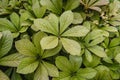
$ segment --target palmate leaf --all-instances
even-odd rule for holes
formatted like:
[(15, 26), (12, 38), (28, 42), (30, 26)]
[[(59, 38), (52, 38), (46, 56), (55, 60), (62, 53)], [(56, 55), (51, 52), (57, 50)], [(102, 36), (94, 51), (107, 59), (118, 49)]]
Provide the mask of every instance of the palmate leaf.
[(37, 59), (33, 57), (28, 57), (30, 58), (24, 58), (21, 62), (17, 68), (17, 72), (19, 73), (26, 74), (31, 73), (35, 71), (39, 64), (39, 61), (35, 60)]
[(58, 38), (55, 36), (49, 36), (42, 38), (42, 40), (40, 42), (42, 49), (50, 49), (55, 48), (58, 44)]
[(0, 80), (10, 80), (5, 73), (3, 73), (0, 69)]
[(74, 40), (69, 39), (65, 38), (61, 38), (61, 40), (62, 44), (66, 51), (72, 55), (80, 55), (81, 49), (81, 47), (79, 43)]
[(7, 54), (11, 48), (12, 47), (13, 39), (12, 35), (10, 31), (3, 31), (2, 34), (2, 36), (0, 40), (0, 58)]

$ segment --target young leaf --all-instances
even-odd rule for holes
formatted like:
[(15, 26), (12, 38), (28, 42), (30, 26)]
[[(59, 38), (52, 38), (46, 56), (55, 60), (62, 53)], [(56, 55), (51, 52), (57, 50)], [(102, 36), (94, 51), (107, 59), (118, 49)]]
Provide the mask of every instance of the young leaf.
[(73, 17), (74, 19), (73, 13), (71, 11), (67, 11), (63, 13), (60, 17), (60, 34), (64, 32), (67, 27), (73, 22)]
[(34, 75), (34, 79), (32, 80), (49, 80), (48, 74), (47, 70), (43, 64), (39, 64), (39, 66), (36, 71)]
[(78, 70), (80, 71), (77, 72), (77, 75), (87, 79), (91, 79), (96, 76), (97, 72), (97, 71), (91, 68), (83, 68), (85, 69), (82, 68)]
[(73, 40), (65, 38), (61, 38), (61, 40), (62, 44), (66, 51), (72, 55), (80, 55), (81, 49), (81, 47), (79, 43)]
[(31, 57), (23, 59), (17, 68), (17, 72), (22, 74), (26, 74), (34, 72), (38, 66), (39, 62), (35, 60), (37, 59), (33, 57)]
[(10, 30), (12, 32), (16, 32), (17, 30), (13, 24), (8, 20), (4, 18), (0, 18), (0, 31)]
[(12, 35), (10, 31), (3, 31), (2, 34), (2, 36), (0, 40), (0, 58), (7, 54), (10, 49), (11, 49), (13, 41), (13, 39)]
[(25, 57), (21, 54), (17, 53), (14, 54), (12, 54), (8, 56), (6, 56), (0, 59), (0, 65), (4, 66), (17, 67), (21, 61), (23, 57), (24, 58)]
[(0, 69), (0, 80), (10, 80), (5, 73), (3, 73)]
[(70, 55), (69, 58), (70, 61), (72, 65), (72, 69), (75, 71), (77, 71), (80, 67), (82, 63), (82, 57), (78, 56), (74, 56)]
[(14, 25), (15, 25), (18, 30), (20, 29), (20, 19), (18, 14), (14, 12), (10, 15), (10, 19)]
[(43, 60), (43, 64), (46, 68), (49, 75), (49, 76), (54, 77), (59, 77), (59, 73), (57, 67), (56, 69), (56, 65), (55, 67), (54, 65), (44, 61)]
[(82, 26), (76, 26), (72, 28), (63, 33), (62, 36), (66, 36), (77, 37), (81, 37), (86, 35), (89, 31), (86, 27)]
[(34, 21), (34, 25), (39, 29), (42, 31), (49, 33), (54, 34), (56, 33), (54, 27), (52, 27), (52, 26), (47, 20), (43, 19), (35, 19)]
[(88, 49), (96, 55), (100, 57), (107, 57), (107, 55), (102, 47), (95, 45), (97, 46), (95, 46), (88, 48)]
[[(70, 72), (71, 68), (71, 64), (67, 58), (62, 56), (58, 56), (55, 61), (56, 66), (61, 70), (66, 72)], [(63, 63), (63, 61), (64, 61), (64, 62)]]
[(65, 6), (65, 10), (72, 10), (78, 7), (80, 3), (79, 4), (79, 0), (67, 0), (67, 4)]
[(22, 54), (29, 56), (34, 56), (38, 53), (36, 53), (36, 49), (34, 45), (33, 46), (32, 42), (29, 41), (31, 40), (26, 39), (22, 39), (20, 40), (15, 42), (16, 49)]
[(50, 49), (55, 48), (58, 44), (58, 38), (54, 36), (50, 36), (42, 38), (42, 40), (40, 42), (42, 49)]

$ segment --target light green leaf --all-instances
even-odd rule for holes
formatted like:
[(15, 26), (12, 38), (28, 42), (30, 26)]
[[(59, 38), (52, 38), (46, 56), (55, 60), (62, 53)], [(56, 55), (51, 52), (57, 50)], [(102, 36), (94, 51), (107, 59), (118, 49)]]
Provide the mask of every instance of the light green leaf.
[(73, 13), (71, 11), (67, 11), (63, 13), (60, 17), (60, 34), (64, 32), (67, 27), (73, 22), (73, 17), (74, 19)]
[(72, 23), (75, 24), (79, 24), (83, 22), (83, 18), (80, 13), (75, 12), (74, 13), (73, 12), (74, 18)]
[(41, 5), (48, 7), (47, 8), (47, 9), (55, 13), (60, 14), (62, 10), (62, 0), (56, 1), (58, 0), (42, 0), (40, 1)]
[[(71, 66), (71, 64), (67, 58), (62, 56), (58, 56), (55, 61), (56, 66), (61, 70), (66, 72), (70, 72), (72, 64)], [(64, 62), (63, 63), (63, 61), (64, 61)]]
[(110, 43), (109, 47), (114, 47), (120, 44), (120, 38), (119, 37), (117, 38), (113, 38)]
[(34, 34), (32, 38), (32, 40), (37, 50), (36, 52), (42, 55), (42, 51), (43, 51), (40, 44), (40, 40), (44, 37), (48, 35), (42, 32), (37, 32), (39, 33)]
[(73, 71), (77, 71), (80, 67), (82, 64), (82, 57), (80, 56), (74, 56), (70, 55), (69, 58), (70, 61), (72, 66)]
[(10, 80), (7, 75), (0, 70), (0, 80)]
[(115, 56), (115, 60), (119, 63), (120, 63), (120, 53)]
[(24, 58), (21, 62), (17, 68), (17, 72), (22, 74), (26, 74), (34, 72), (38, 66), (39, 62), (40, 61), (36, 61), (36, 58), (32, 57), (28, 57), (30, 58)]
[(100, 57), (107, 57), (107, 55), (102, 47), (95, 45), (97, 46), (95, 46), (88, 48), (91, 52)]
[(59, 30), (58, 32), (59, 27), (58, 29), (59, 20), (58, 17), (54, 14), (51, 13), (50, 15), (46, 17), (46, 18), (54, 29), (55, 31), (55, 35), (58, 35)]
[(35, 52), (37, 52), (35, 47), (32, 42), (29, 41), (31, 40), (26, 39), (22, 39), (20, 40), (15, 42), (15, 46), (16, 48), (19, 52), (19, 53), (29, 56), (34, 56), (38, 54)]
[(21, 61), (23, 57), (24, 58), (25, 57), (21, 54), (17, 53), (14, 54), (12, 54), (4, 57), (0, 59), (0, 65), (5, 66), (13, 67), (17, 67)]
[(91, 79), (96, 76), (97, 72), (97, 71), (91, 68), (83, 68), (79, 69), (79, 71), (77, 73), (77, 75), (83, 77), (87, 79)]
[(0, 40), (0, 58), (7, 54), (10, 50), (12, 46), (13, 40), (13, 39), (12, 35), (10, 31), (3, 31), (2, 34), (2, 36)]
[(86, 48), (85, 53), (85, 58), (90, 62), (91, 62), (93, 58), (92, 59), (92, 55)]
[(55, 48), (58, 44), (58, 38), (55, 36), (50, 36), (42, 38), (42, 40), (40, 42), (42, 49), (50, 49)]
[(41, 18), (44, 14), (46, 10), (46, 7), (41, 7), (39, 1), (37, 0), (33, 3), (32, 8), (32, 9), (37, 18)]
[(16, 32), (17, 30), (13, 24), (8, 20), (5, 18), (0, 18), (0, 31), (10, 30), (12, 32)]
[(0, 40), (2, 36), (2, 35), (1, 31), (0, 34)]
[(20, 19), (18, 14), (14, 12), (10, 15), (10, 19), (14, 25), (15, 25), (18, 30), (20, 29)]
[(40, 64), (36, 71), (34, 75), (34, 79), (32, 80), (49, 80), (48, 74), (47, 70), (43, 64)]
[(78, 7), (80, 3), (79, 4), (79, 0), (67, 0), (67, 4), (65, 6), (65, 10), (72, 10)]
[(52, 26), (47, 20), (43, 19), (35, 19), (34, 21), (34, 25), (39, 29), (42, 31), (53, 34), (55, 34), (55, 30), (53, 26), (52, 28)]
[(80, 55), (81, 49), (81, 47), (79, 43), (73, 40), (65, 38), (61, 38), (62, 44), (66, 51), (72, 55)]
[(49, 76), (54, 77), (59, 77), (59, 72), (56, 66), (54, 66), (54, 65), (47, 62), (43, 61), (43, 64), (46, 68), (49, 75)]
[(101, 58), (95, 55), (92, 55), (92, 61), (90, 63), (86, 58), (86, 56), (83, 60), (83, 64), (87, 67), (94, 67), (98, 65), (99, 63), (100, 65), (100, 60)]
[(42, 56), (42, 58), (45, 58), (53, 56), (57, 54), (57, 52), (58, 54), (62, 47), (62, 44), (59, 42), (57, 46), (58, 47), (53, 48), (55, 49), (45, 50)]
[(86, 27), (82, 26), (74, 26), (74, 27), (68, 30), (62, 34), (62, 36), (66, 36), (77, 37), (81, 37), (86, 35), (89, 31)]
[(105, 26), (107, 27), (103, 27), (102, 29), (110, 32), (118, 32), (117, 28), (112, 26)]

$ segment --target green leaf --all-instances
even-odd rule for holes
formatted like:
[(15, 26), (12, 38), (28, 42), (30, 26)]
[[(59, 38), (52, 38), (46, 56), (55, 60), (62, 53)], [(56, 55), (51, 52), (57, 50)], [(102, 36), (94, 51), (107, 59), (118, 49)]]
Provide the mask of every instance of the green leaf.
[(79, 0), (67, 0), (67, 4), (65, 6), (65, 10), (72, 10), (78, 7), (80, 3), (79, 4)]
[(43, 51), (41, 47), (40, 42), (43, 37), (47, 36), (48, 35), (44, 33), (39, 31), (39, 32), (33, 35), (32, 40), (37, 50), (36, 52), (42, 55), (42, 51)]
[(55, 35), (58, 35), (59, 30), (58, 32), (59, 27), (58, 29), (59, 20), (58, 17), (54, 14), (51, 13), (51, 14), (46, 17), (46, 18), (52, 26), (53, 27), (55, 31)]
[(12, 46), (13, 40), (13, 39), (12, 35), (10, 31), (3, 31), (2, 34), (2, 36), (0, 40), (0, 58), (7, 54), (10, 50)]
[(17, 30), (13, 24), (8, 20), (5, 18), (0, 18), (0, 31), (10, 30), (12, 32), (16, 32)]
[(41, 5), (48, 7), (47, 8), (47, 9), (57, 14), (60, 14), (62, 11), (62, 0), (56, 1), (58, 0), (42, 0), (40, 1)]
[[(70, 62), (67, 58), (62, 56), (58, 56), (55, 61), (56, 66), (61, 70), (66, 72), (70, 72), (71, 68), (71, 66), (72, 66)], [(63, 63), (63, 61), (64, 61), (64, 62)]]
[(12, 76), (11, 75), (11, 80), (22, 80), (22, 76), (21, 78), (20, 74), (16, 73), (16, 70), (14, 70)]
[(72, 23), (75, 24), (79, 24), (83, 22), (83, 18), (80, 13), (75, 12), (74, 13), (73, 12), (74, 18)]
[(26, 39), (22, 39), (20, 40), (15, 42), (15, 46), (16, 48), (19, 52), (19, 53), (23, 54), (27, 56), (33, 56), (37, 55), (35, 46), (34, 46), (32, 42), (29, 41), (31, 40)]
[(112, 26), (106, 26), (101, 29), (111, 32), (118, 32), (117, 28)]
[(88, 48), (91, 52), (100, 57), (107, 57), (107, 55), (102, 47), (95, 45), (97, 46), (95, 46)]
[(42, 58), (45, 58), (53, 56), (57, 54), (57, 52), (58, 54), (62, 47), (62, 44), (59, 42), (57, 46), (58, 47), (53, 48), (55, 49), (45, 50), (42, 56)]
[(10, 19), (14, 25), (19, 31), (20, 29), (20, 19), (18, 14), (14, 12), (10, 15)]
[(42, 38), (42, 40), (40, 42), (42, 49), (51, 49), (55, 48), (58, 44), (58, 38), (55, 36), (50, 36)]
[(100, 65), (100, 59), (102, 59), (95, 55), (92, 55), (92, 61), (90, 63), (87, 58), (86, 60), (86, 56), (83, 60), (83, 64), (87, 67), (94, 67), (98, 65), (99, 63)]
[(0, 40), (2, 36), (2, 35), (1, 31), (0, 34)]
[(71, 61), (72, 69), (75, 71), (77, 71), (80, 67), (82, 64), (82, 57), (80, 56), (74, 56), (70, 55), (69, 57), (70, 63)]
[(43, 61), (43, 64), (46, 68), (49, 75), (49, 76), (54, 77), (59, 77), (59, 72), (57, 68), (56, 69), (56, 65), (55, 67), (54, 65), (47, 62)]
[(32, 57), (28, 57), (30, 58), (24, 58), (21, 62), (17, 68), (17, 72), (22, 74), (26, 74), (34, 72), (38, 66), (39, 62), (40, 61), (36, 61), (36, 58)]
[(56, 34), (54, 27), (51, 27), (53, 26), (49, 23), (50, 22), (44, 19), (35, 19), (34, 21), (34, 25), (39, 29), (42, 31), (53, 34)]
[(4, 57), (0, 59), (0, 65), (4, 66), (17, 67), (21, 61), (24, 57), (22, 54), (16, 53), (14, 54), (12, 54)]
[(85, 58), (90, 62), (91, 62), (93, 58), (92, 59), (92, 55), (86, 48), (85, 53)]
[(81, 49), (81, 47), (79, 43), (73, 40), (65, 38), (61, 38), (61, 40), (62, 44), (66, 51), (72, 55), (80, 55)]
[(82, 26), (74, 26), (74, 27), (68, 30), (62, 34), (62, 36), (66, 36), (75, 37), (81, 37), (86, 35), (89, 31), (86, 27)]
[(3, 73), (0, 69), (0, 80), (10, 80), (5, 73)]
[(73, 22), (73, 18), (74, 18), (72, 11), (65, 11), (60, 17), (60, 34), (64, 32), (67, 27)]
[(87, 79), (91, 79), (96, 76), (97, 72), (97, 71), (91, 68), (83, 68), (79, 69), (79, 71), (77, 73), (77, 75)]
[(44, 13), (45, 15), (46, 7), (41, 7), (39, 1), (37, 0), (35, 0), (34, 4), (32, 5), (32, 9), (37, 18), (39, 18), (43, 17)]
[(48, 74), (47, 70), (43, 64), (40, 64), (36, 71), (34, 75), (34, 79), (32, 80), (49, 80)]
[(115, 56), (115, 60), (119, 63), (120, 63), (120, 53)]
[(119, 45), (120, 43), (120, 38), (119, 37), (117, 38), (113, 38), (110, 43), (109, 47), (114, 47)]

